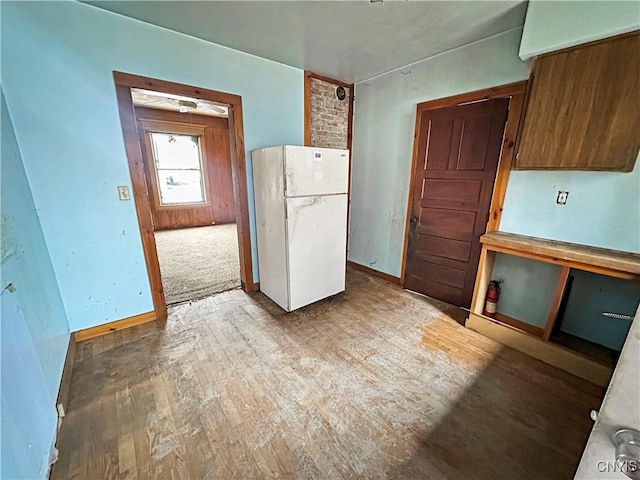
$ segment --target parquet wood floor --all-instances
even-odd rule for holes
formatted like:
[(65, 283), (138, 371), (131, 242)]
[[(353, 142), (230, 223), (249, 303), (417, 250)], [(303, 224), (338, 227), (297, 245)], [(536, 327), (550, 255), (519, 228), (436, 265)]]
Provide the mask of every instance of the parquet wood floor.
[(247, 295), (238, 289), (171, 309), (167, 325), (145, 324), (78, 344), (69, 403), (58, 441), (60, 456), (52, 471), (52, 479), (274, 479), (553, 479), (571, 479), (592, 425), (588, 413), (599, 405), (603, 390), (462, 327), (451, 317), (460, 316), (457, 309), (401, 289), (358, 271), (348, 272), (347, 292), (287, 315), (261, 293)]

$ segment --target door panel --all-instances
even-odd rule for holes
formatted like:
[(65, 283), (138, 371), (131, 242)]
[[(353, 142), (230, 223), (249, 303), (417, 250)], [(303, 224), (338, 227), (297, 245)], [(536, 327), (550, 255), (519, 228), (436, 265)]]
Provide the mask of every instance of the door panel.
[(492, 111), (474, 116), (469, 116), (464, 119), (464, 134), (461, 139), (458, 170), (484, 170), (487, 158), (491, 129), (491, 121)]
[(418, 133), (418, 159), (416, 166), (406, 264), (405, 288), (460, 306), (469, 307), (471, 300), (480, 252), (479, 236), (485, 232), (509, 104), (509, 99), (499, 99), (422, 112), (421, 129)]
[(443, 230), (448, 231), (450, 236), (460, 233), (465, 234), (473, 230), (476, 219), (476, 212), (466, 211), (458, 211), (441, 208), (421, 208), (420, 213), (420, 221), (421, 229), (420, 233), (429, 234), (435, 234)]
[(477, 202), (481, 193), (482, 185), (482, 181), (476, 180), (458, 180), (436, 179), (423, 179), (423, 200), (422, 204), (425, 204), (424, 200), (437, 199), (473, 202)]
[(290, 302), (290, 311), (342, 291), (345, 287), (346, 258), (347, 204), (347, 194), (325, 196), (286, 198)]
[(428, 255), (447, 258), (464, 262), (469, 261), (471, 246), (471, 242), (467, 241), (462, 241), (430, 235), (421, 235), (420, 242), (416, 247), (415, 253), (418, 258), (424, 255)]

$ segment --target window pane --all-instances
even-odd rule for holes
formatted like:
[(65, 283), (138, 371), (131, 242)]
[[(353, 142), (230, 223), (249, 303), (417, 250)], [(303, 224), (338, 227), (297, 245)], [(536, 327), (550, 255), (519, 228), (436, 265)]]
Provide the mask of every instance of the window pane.
[(150, 133), (151, 137), (160, 193), (160, 203), (164, 205), (170, 204), (201, 203), (206, 201), (200, 155), (199, 136), (162, 133)]
[(205, 201), (202, 185), (202, 175), (200, 170), (192, 170), (158, 169), (158, 181), (160, 190), (161, 202), (163, 204), (197, 203)]
[(161, 133), (151, 133), (155, 156), (156, 164), (158, 169), (200, 169), (200, 160), (199, 137), (197, 136)]

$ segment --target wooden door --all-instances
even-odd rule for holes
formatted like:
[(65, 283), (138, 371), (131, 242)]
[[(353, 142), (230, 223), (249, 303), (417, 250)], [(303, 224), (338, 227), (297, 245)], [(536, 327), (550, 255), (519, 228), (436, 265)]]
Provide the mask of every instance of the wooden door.
[(460, 306), (470, 307), (480, 252), (479, 236), (486, 230), (490, 205), (510, 99), (496, 99), (471, 104), (427, 111), (423, 111), (418, 134), (418, 160), (415, 167), (411, 214), (406, 265), (405, 288)]

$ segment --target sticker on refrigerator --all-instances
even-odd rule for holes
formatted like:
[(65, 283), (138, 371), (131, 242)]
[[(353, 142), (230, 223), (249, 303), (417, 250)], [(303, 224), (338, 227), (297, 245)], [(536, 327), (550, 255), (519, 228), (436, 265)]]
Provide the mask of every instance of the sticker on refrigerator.
[(323, 173), (319, 171), (315, 172), (314, 173), (314, 178), (315, 180), (319, 180), (323, 179)]
[(317, 163), (318, 162), (322, 161), (322, 153), (319, 151), (314, 151), (314, 159)]

